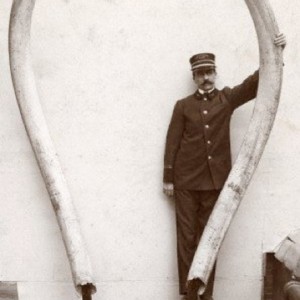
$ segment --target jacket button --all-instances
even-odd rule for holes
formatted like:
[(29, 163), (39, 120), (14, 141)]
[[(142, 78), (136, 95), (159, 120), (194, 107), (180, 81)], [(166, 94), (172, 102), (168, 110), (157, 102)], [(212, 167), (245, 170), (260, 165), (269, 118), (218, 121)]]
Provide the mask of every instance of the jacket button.
[(209, 126), (208, 123), (207, 125), (206, 123), (205, 128), (207, 128), (208, 130)]
[(206, 110), (204, 110), (203, 113), (206, 114), (209, 112)]
[(207, 144), (211, 144), (211, 141), (209, 140), (208, 139)]
[(205, 101), (207, 101), (207, 98), (205, 97), (202, 99)]
[(211, 160), (212, 158), (212, 156), (208, 156), (208, 159)]

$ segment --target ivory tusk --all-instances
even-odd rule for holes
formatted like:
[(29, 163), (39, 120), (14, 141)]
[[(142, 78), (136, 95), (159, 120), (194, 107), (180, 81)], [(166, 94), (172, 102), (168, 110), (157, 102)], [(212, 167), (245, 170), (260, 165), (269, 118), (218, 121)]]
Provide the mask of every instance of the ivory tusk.
[(81, 286), (92, 286), (94, 292), (97, 290), (93, 279), (90, 261), (86, 250), (80, 230), (79, 222), (59, 163), (57, 155), (52, 143), (40, 104), (30, 60), (30, 32), (32, 12), (34, 8), (35, 0), (14, 0), (11, 11), (9, 34), (9, 51), (11, 72), (15, 93), (24, 124), (33, 149), (55, 211), (70, 264), (74, 282), (78, 292), (81, 292)]
[(233, 217), (239, 205), (259, 161), (271, 131), (277, 110), (279, 102), (282, 78), (282, 49), (274, 45), (273, 41), (278, 31), (278, 27), (271, 7), (267, 0), (245, 0), (255, 25), (258, 39), (260, 54), (260, 77), (256, 103), (251, 120), (240, 151), (236, 161), (230, 173), (204, 231), (200, 241), (191, 266), (188, 277), (188, 281), (195, 279), (199, 279), (201, 283), (199, 291), (201, 295), (204, 291), (217, 256), (219, 249)]

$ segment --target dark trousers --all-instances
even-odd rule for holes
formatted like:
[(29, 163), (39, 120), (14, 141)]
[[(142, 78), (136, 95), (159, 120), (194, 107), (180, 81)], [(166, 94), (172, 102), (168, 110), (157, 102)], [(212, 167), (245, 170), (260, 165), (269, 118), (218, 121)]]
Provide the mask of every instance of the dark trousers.
[[(187, 290), (186, 285), (188, 273), (199, 241), (209, 217), (213, 209), (215, 203), (219, 196), (220, 190), (199, 191), (179, 190), (175, 190), (176, 214), (177, 236), (177, 252), (178, 262), (179, 284), (179, 290), (182, 295), (187, 294)], [(205, 292), (203, 299), (207, 298), (208, 299), (212, 294), (214, 278), (214, 271), (213, 271)], [(196, 294), (194, 299), (197, 299)]]

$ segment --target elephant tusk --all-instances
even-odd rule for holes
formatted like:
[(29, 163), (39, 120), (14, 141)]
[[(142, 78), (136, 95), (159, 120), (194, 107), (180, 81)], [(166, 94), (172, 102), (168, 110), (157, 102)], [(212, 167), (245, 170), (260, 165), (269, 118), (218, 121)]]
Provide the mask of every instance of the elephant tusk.
[(35, 0), (14, 0), (12, 6), (10, 19), (9, 36), (9, 53), (11, 74), (16, 97), (25, 127), (33, 149), (52, 203), (59, 225), (71, 268), (74, 283), (78, 292), (89, 289), (96, 293), (96, 287), (93, 279), (90, 261), (86, 250), (80, 230), (79, 222), (76, 213), (69, 191), (58, 160), (57, 154), (53, 146), (39, 101), (39, 97), (37, 91), (30, 59), (30, 33), (32, 13), (35, 5)]
[(188, 282), (195, 280), (199, 280), (199, 294), (204, 292), (222, 242), (232, 219), (243, 197), (262, 154), (273, 125), (279, 102), (282, 79), (282, 49), (274, 45), (273, 40), (278, 32), (278, 27), (271, 7), (267, 0), (245, 0), (255, 25), (259, 45), (260, 59), (259, 84), (256, 103), (246, 135), (236, 161), (230, 173), (204, 231), (200, 241), (191, 266), (188, 277)]

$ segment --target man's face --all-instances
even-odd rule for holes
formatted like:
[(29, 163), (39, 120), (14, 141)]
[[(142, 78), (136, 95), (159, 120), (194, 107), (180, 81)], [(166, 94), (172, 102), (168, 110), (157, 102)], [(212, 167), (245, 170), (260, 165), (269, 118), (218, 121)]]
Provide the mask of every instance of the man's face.
[(215, 84), (216, 77), (216, 73), (215, 69), (198, 69), (193, 72), (193, 77), (194, 81), (200, 90), (208, 91), (214, 88)]

